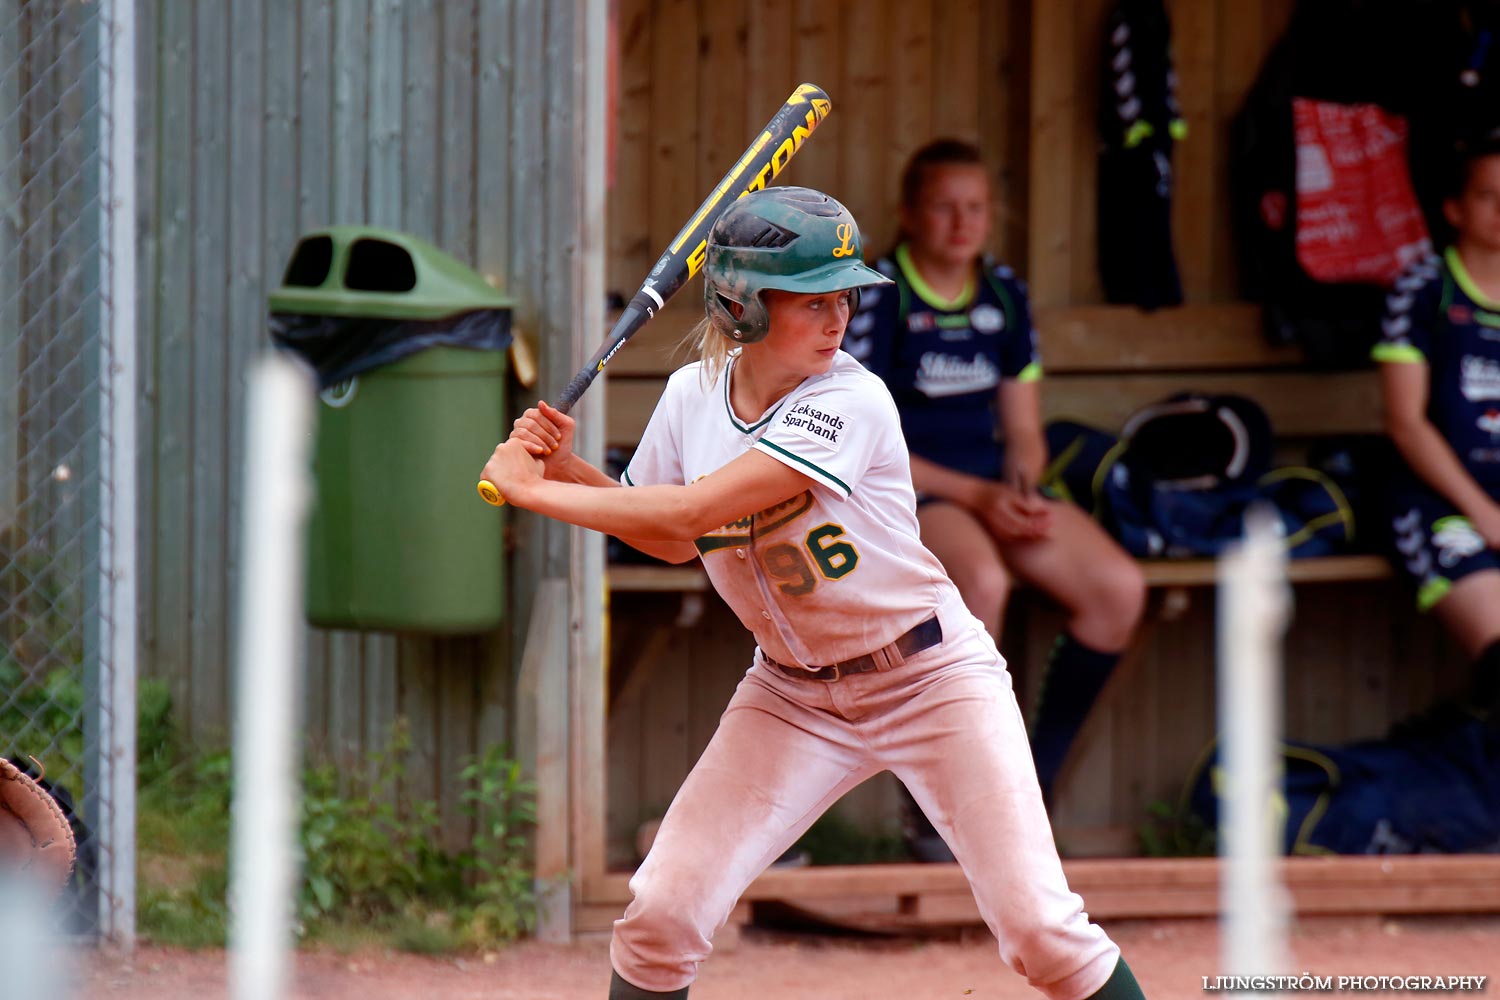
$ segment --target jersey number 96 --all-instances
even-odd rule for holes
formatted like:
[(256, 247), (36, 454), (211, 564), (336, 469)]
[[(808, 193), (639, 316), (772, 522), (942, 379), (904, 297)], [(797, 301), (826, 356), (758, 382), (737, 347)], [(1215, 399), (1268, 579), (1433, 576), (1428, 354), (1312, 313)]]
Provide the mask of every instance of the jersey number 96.
[(829, 523), (807, 532), (801, 547), (785, 541), (763, 549), (762, 560), (768, 573), (779, 582), (778, 589), (791, 596), (800, 596), (810, 593), (818, 583), (813, 566), (824, 579), (837, 580), (855, 570), (859, 556), (852, 544), (836, 540), (845, 533), (841, 526)]

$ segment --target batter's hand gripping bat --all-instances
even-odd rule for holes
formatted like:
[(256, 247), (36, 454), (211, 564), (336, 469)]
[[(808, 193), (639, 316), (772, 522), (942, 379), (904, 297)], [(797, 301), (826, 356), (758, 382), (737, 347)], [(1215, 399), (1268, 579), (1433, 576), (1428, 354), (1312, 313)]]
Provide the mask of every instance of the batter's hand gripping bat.
[[(566, 414), (598, 376), (623, 343), (649, 321), (704, 266), (708, 233), (723, 211), (742, 195), (765, 188), (782, 170), (832, 107), (826, 92), (811, 83), (799, 86), (699, 207), (663, 253), (594, 356), (563, 389), (555, 406)], [(504, 502), (497, 488), (487, 480), (480, 480), (477, 490), (486, 502), (500, 507)]]

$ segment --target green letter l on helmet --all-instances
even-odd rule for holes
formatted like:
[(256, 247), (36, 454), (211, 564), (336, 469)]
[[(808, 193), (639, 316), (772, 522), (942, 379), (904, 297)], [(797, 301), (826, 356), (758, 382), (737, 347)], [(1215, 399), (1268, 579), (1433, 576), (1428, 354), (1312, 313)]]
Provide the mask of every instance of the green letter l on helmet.
[[(850, 313), (858, 306), (857, 288), (891, 281), (864, 264), (861, 238), (854, 217), (841, 203), (826, 194), (804, 187), (778, 186), (746, 194), (724, 211), (709, 233), (704, 270), (706, 310), (715, 330), (739, 343), (757, 343), (769, 333), (769, 317), (760, 294), (766, 289), (815, 294), (856, 289)], [(743, 309), (737, 319), (728, 306), (735, 302)]]

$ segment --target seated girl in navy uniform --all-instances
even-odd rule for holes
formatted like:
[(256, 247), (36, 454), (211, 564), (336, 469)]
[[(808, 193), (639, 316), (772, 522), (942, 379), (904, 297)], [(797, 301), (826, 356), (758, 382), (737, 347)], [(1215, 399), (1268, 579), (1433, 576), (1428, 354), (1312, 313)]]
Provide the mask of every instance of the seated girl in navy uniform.
[(1500, 135), (1493, 135), (1462, 153), (1453, 193), (1444, 203), (1444, 214), (1456, 230), (1456, 242), (1441, 255), (1416, 260), (1396, 282), (1388, 298), (1382, 338), (1372, 352), (1381, 369), (1388, 432), (1405, 463), (1392, 475), (1388, 495), (1397, 561), (1416, 586), (1418, 607), (1435, 613), (1474, 664), (1468, 706), (1495, 719), (1500, 700)]
[(887, 383), (899, 408), (909, 449), (922, 540), (942, 563), (972, 611), (998, 639), (1009, 594), (1019, 579), (1062, 605), (1068, 620), (1051, 656), (1031, 728), (1031, 746), (1044, 794), (1048, 799), (1071, 743), (1125, 648), (1143, 610), (1144, 580), (1137, 563), (1079, 508), (1047, 498), (1037, 489), (1048, 460), (1039, 406), (1041, 366), (1024, 285), (1011, 270), (985, 257), (993, 209), (988, 171), (973, 145), (940, 139), (916, 152), (901, 181), (901, 230), (895, 250), (875, 265), (895, 283), (868, 290), (848, 328), (844, 348)]

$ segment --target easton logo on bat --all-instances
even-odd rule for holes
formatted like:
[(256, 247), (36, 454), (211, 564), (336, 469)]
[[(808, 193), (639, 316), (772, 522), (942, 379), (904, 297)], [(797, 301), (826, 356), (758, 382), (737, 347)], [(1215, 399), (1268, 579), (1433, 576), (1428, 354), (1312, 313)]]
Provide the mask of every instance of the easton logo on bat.
[[(827, 114), (831, 106), (830, 101), (813, 98), (801, 124), (794, 126), (791, 135), (782, 142), (736, 198), (743, 197), (750, 192), (764, 189), (770, 180), (778, 176), (818, 124)], [(732, 183), (773, 137), (773, 128), (768, 128), (750, 148), (727, 180)], [(707, 234), (705, 233), (687, 258), (688, 278), (694, 277), (701, 271), (706, 259)], [(700, 221), (695, 219), (686, 232)]]

